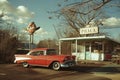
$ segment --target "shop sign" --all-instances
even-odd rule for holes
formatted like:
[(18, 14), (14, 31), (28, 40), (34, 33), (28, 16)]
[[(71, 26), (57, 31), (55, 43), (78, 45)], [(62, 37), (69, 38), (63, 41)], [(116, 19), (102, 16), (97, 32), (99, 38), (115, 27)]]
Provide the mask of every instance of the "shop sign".
[(80, 28), (80, 34), (92, 34), (99, 33), (98, 27), (89, 27), (85, 28)]

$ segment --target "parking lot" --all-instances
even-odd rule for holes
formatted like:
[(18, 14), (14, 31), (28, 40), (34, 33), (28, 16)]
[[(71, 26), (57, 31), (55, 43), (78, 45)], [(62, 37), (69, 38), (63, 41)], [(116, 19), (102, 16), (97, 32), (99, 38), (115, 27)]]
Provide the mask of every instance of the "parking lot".
[(93, 63), (92, 66), (87, 66), (89, 65), (88, 63), (86, 67), (85, 65), (79, 65), (73, 68), (66, 69), (64, 68), (58, 71), (55, 71), (48, 68), (40, 67), (36, 67), (24, 68), (20, 65), (14, 64), (0, 64), (0, 80), (119, 80), (120, 78), (119, 79), (120, 73), (120, 65), (113, 64), (109, 64), (103, 65), (93, 66)]

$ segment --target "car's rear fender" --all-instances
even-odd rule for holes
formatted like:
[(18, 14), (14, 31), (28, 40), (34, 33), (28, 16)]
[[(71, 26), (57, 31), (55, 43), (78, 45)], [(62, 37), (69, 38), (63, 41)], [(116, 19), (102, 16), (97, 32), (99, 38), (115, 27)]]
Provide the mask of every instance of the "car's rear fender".
[(52, 61), (49, 65), (48, 67), (52, 67), (52, 64), (55, 62), (60, 62), (56, 60), (54, 61)]

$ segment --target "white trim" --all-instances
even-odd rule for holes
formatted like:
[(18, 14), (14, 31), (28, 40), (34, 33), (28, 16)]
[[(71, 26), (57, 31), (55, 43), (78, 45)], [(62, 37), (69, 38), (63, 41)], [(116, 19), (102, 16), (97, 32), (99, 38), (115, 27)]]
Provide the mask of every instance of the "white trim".
[(64, 38), (58, 39), (62, 41), (63, 40), (80, 40), (93, 39), (103, 39), (108, 37), (105, 36), (93, 36), (89, 37), (80, 37), (68, 38)]
[(32, 58), (20, 57), (16, 57), (15, 61), (13, 62), (16, 63), (16, 61), (23, 60), (30, 60)]

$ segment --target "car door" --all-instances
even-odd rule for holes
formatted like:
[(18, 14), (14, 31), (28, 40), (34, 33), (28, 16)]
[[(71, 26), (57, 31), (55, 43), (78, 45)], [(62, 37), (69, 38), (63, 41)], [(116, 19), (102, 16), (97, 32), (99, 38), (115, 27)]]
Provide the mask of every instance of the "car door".
[(32, 59), (32, 63), (33, 65), (37, 65), (46, 66), (46, 58), (45, 51), (35, 51), (30, 54), (30, 55)]

